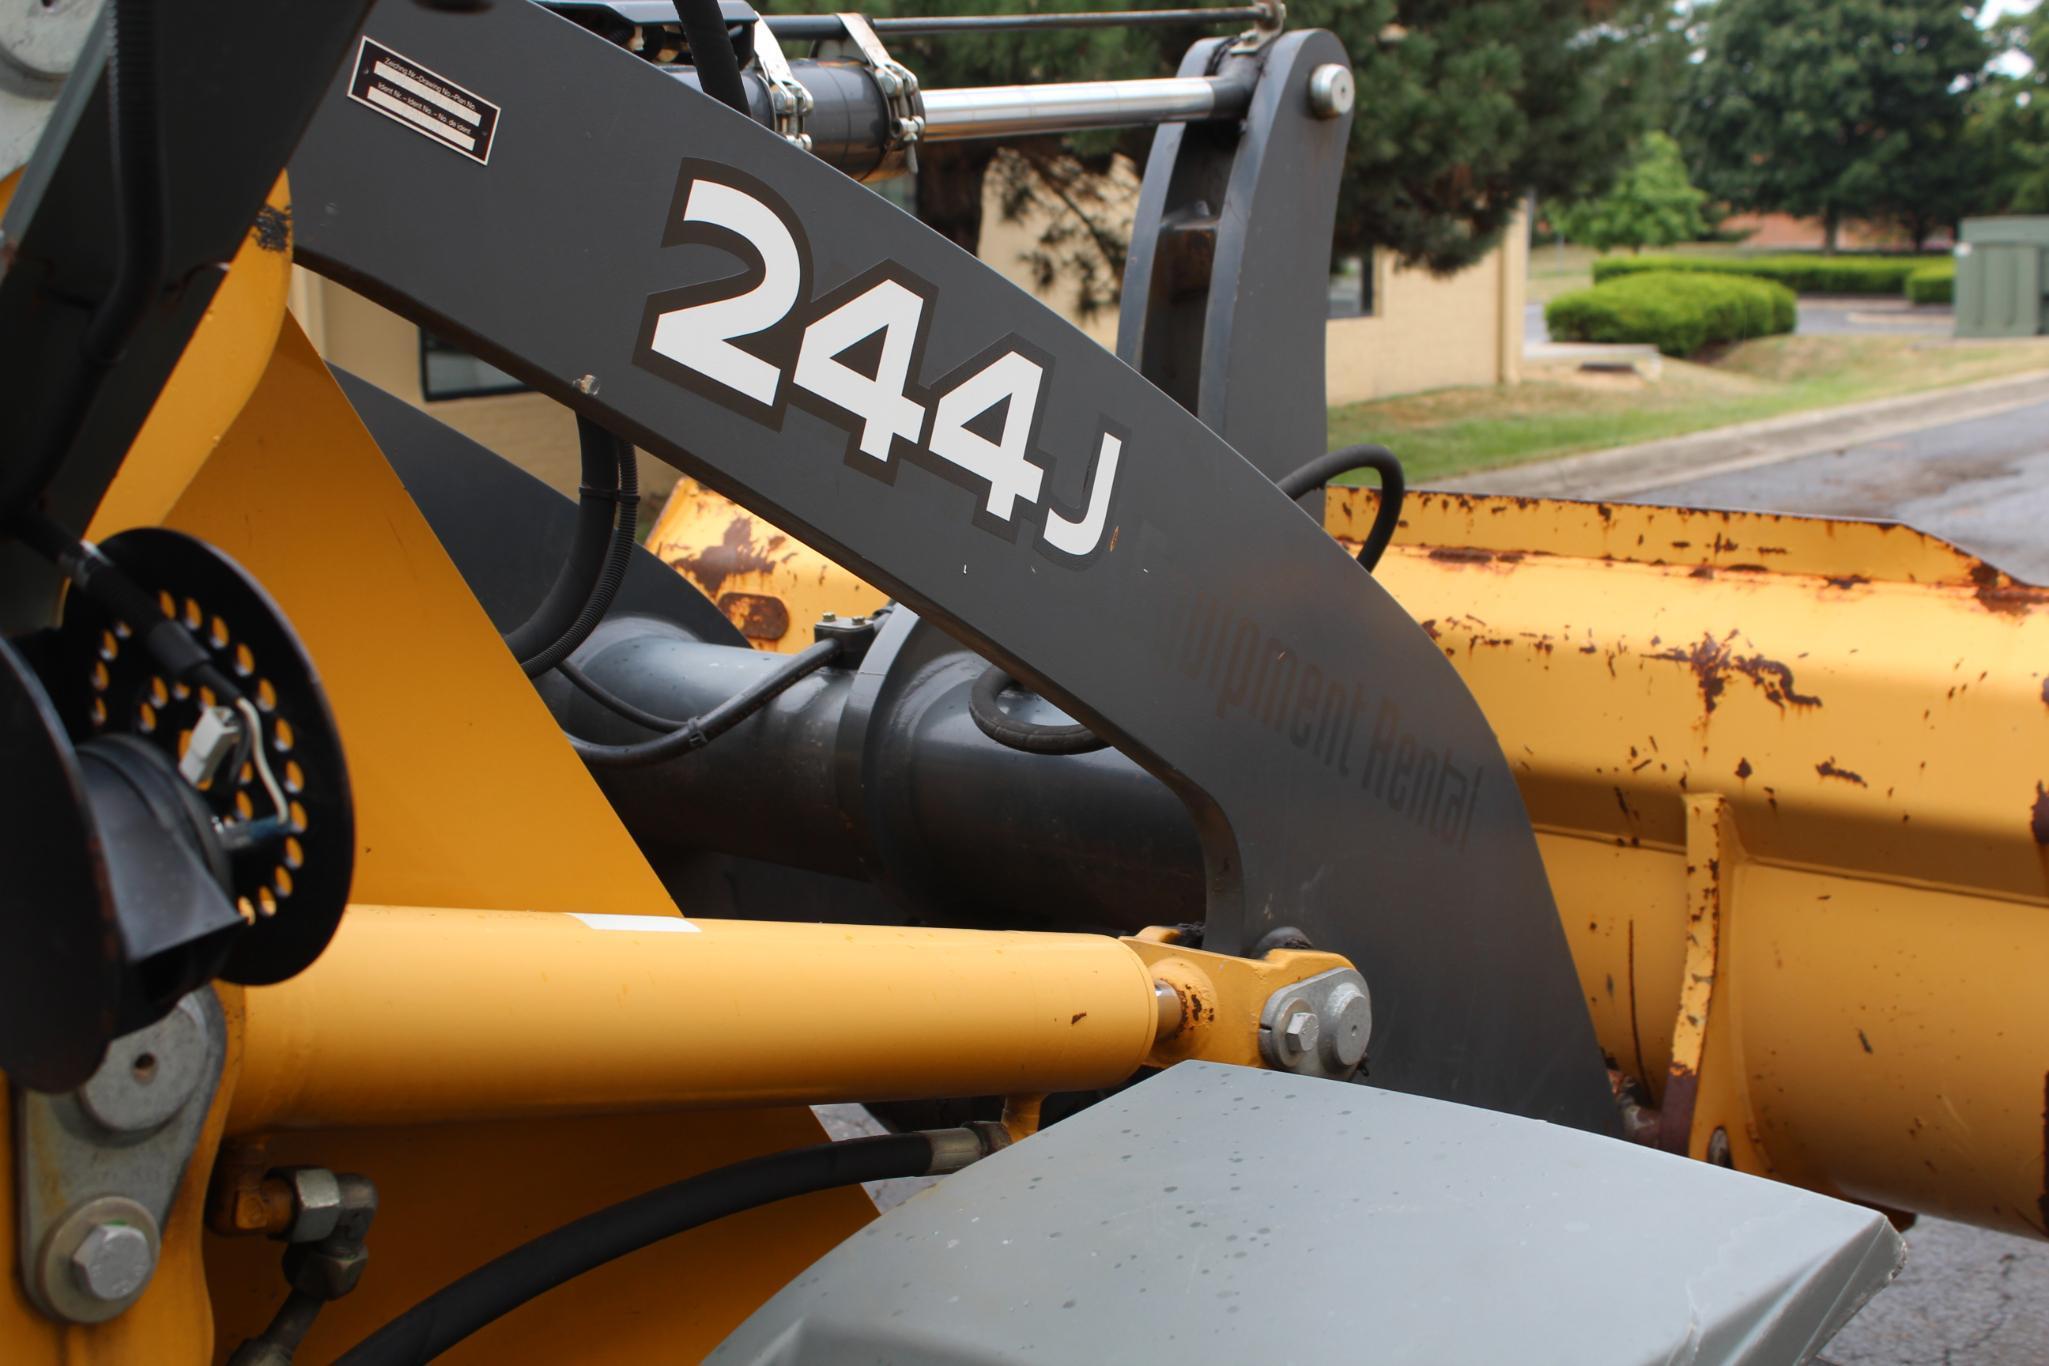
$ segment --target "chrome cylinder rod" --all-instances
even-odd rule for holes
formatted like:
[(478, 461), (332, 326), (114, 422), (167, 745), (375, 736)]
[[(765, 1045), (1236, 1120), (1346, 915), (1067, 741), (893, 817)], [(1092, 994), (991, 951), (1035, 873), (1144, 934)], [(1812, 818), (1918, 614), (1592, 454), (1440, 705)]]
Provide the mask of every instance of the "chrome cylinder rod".
[[(1216, 9), (1191, 8), (1127, 11), (1092, 11), (954, 16), (903, 16), (870, 18), (870, 23), (880, 35), (908, 36), (1063, 29), (1244, 25), (1278, 27), (1279, 7), (1269, 3)], [(844, 27), (834, 15), (801, 16), (763, 15), (764, 20), (778, 37), (793, 40), (832, 40), (844, 37)]]
[(927, 90), (923, 94), (926, 142), (940, 142), (1141, 126), (1242, 116), (1249, 103), (1250, 84), (1202, 76), (1036, 85)]

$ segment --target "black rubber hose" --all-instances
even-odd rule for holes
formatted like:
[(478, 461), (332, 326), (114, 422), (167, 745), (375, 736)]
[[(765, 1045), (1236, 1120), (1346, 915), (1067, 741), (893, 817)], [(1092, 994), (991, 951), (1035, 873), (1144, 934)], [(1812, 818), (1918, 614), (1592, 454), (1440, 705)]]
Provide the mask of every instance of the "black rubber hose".
[(675, 0), (675, 5), (701, 89), (707, 94), (746, 116), (751, 115), (735, 49), (717, 0)]
[(588, 1271), (661, 1240), (718, 1219), (787, 1198), (862, 1182), (928, 1174), (934, 1167), (934, 1145), (925, 1133), (862, 1138), (816, 1145), (733, 1164), (635, 1196), (537, 1237), (488, 1263), (428, 1297), (339, 1358), (336, 1366), (414, 1366), (428, 1361), (523, 1304)]
[(110, 7), (111, 42), (107, 73), (115, 217), (120, 233), (120, 254), (109, 290), (92, 315), (81, 343), (87, 357), (100, 366), (116, 362), (154, 298), (164, 287), (166, 210), (163, 177), (157, 38), (158, 0), (115, 0)]
[(504, 638), (529, 677), (539, 676), (569, 657), (598, 625), (616, 597), (637, 540), (637, 458), (632, 445), (585, 418), (577, 418), (583, 478), (576, 529), (570, 552), (544, 600), (528, 619)]
[(977, 678), (971, 689), (969, 705), (970, 717), (984, 735), (1002, 745), (1023, 752), (1046, 755), (1075, 755), (1096, 752), (1109, 746), (1083, 724), (1052, 726), (1018, 720), (1002, 710), (999, 699), (1004, 688), (1016, 686), (1016, 680), (998, 665), (990, 664)]
[(790, 687), (834, 660), (845, 644), (840, 638), (827, 638), (790, 657), (782, 667), (749, 685), (698, 717), (679, 724), (657, 739), (626, 745), (601, 744), (570, 736), (571, 744), (588, 765), (595, 767), (629, 768), (648, 765), (700, 749), (746, 719)]
[(688, 720), (660, 716), (643, 708), (603, 687), (571, 661), (565, 660), (556, 669), (575, 687), (601, 706), (628, 721), (659, 734), (680, 730), (689, 724)]
[(1337, 477), (1361, 469), (1372, 469), (1380, 476), (1380, 500), (1375, 519), (1357, 557), (1360, 564), (1371, 572), (1392, 540), (1398, 525), (1405, 493), (1405, 479), (1400, 461), (1385, 445), (1360, 444), (1329, 452), (1275, 482), (1291, 498), (1298, 498)]
[(132, 629), (169, 679), (209, 687), (224, 704), (232, 706), (244, 699), (243, 691), (213, 660), (213, 656), (181, 620), (165, 613), (159, 597), (133, 581), (94, 544), (74, 537), (43, 514), (32, 512), (17, 518), (11, 528), (29, 547), (53, 563), (69, 580), (72, 589)]

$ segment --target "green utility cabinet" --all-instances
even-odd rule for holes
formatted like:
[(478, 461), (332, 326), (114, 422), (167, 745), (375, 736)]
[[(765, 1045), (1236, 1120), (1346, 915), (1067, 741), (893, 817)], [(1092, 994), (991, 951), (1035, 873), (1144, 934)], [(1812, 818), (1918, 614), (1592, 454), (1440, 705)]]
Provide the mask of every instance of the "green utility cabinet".
[(2045, 300), (2045, 285), (2049, 285), (2049, 216), (2007, 216), (1965, 219), (1956, 253), (1955, 310), (1956, 336), (1964, 338), (2024, 337), (2049, 333), (2049, 300)]

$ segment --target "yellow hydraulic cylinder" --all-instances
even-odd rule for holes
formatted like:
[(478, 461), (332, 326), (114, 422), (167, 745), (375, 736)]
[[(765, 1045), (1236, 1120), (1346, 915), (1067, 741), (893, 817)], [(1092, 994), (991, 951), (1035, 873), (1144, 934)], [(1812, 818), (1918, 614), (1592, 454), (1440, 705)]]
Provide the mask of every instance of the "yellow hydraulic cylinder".
[(245, 992), (242, 1063), (227, 1126), (231, 1135), (271, 1128), (426, 1123), (582, 1113), (1062, 1091), (1117, 1084), (1139, 1069), (1152, 1049), (1161, 1018), (1149, 968), (1125, 943), (1099, 936), (492, 911), (353, 906), (323, 958), (292, 982)]

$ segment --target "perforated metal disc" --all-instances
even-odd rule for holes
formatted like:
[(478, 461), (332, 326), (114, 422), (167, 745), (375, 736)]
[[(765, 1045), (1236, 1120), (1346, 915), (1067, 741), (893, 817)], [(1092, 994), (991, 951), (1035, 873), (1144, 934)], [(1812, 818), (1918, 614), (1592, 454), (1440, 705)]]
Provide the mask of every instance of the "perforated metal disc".
[[(142, 587), (155, 593), (164, 614), (182, 621), (260, 712), (266, 757), (287, 801), (287, 836), (261, 852), (234, 860), (232, 897), (251, 929), (238, 937), (221, 976), (254, 986), (285, 980), (313, 962), (331, 937), (349, 895), (354, 849), (352, 802), (339, 735), (312, 663), (277, 605), (235, 562), (207, 544), (177, 532), (146, 527), (121, 533), (102, 543), (99, 549)], [(75, 591), (68, 596), (52, 667), (54, 689), (72, 734), (82, 741), (98, 735), (127, 733), (159, 747), (174, 760), (181, 757), (204, 707), (218, 700), (166, 677), (141, 643), (139, 624), (117, 621)], [(246, 759), (219, 774), (203, 794), (210, 808), (229, 827), (261, 820), (275, 811), (253, 763)]]

